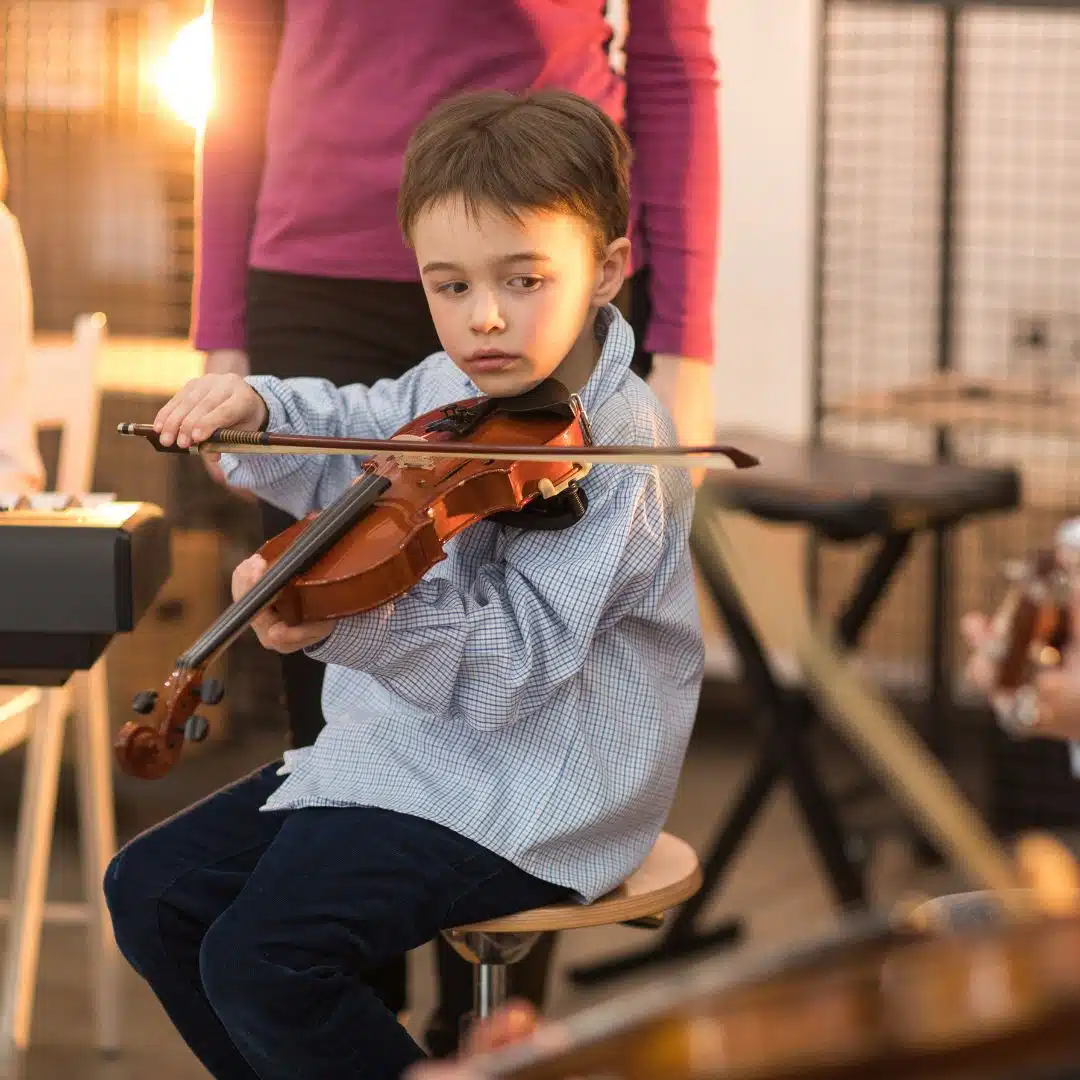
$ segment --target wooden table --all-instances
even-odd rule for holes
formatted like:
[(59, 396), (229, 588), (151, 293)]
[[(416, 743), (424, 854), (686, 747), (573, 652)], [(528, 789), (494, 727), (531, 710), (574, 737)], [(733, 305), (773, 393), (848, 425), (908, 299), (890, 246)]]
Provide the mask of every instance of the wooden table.
[[(827, 402), (825, 413), (831, 418), (905, 423), (960, 433), (1021, 434), (1080, 440), (1080, 380), (1043, 386), (1024, 380), (989, 377), (975, 377), (955, 371), (928, 375), (887, 389), (869, 391)], [(1065, 477), (1053, 477), (1025, 468), (1023, 504), (1071, 514), (1080, 503), (1080, 471)]]
[(946, 372), (917, 379), (886, 389), (865, 392), (827, 402), (826, 414), (831, 416), (883, 420), (899, 420), (935, 427), (990, 429), (1080, 437), (1080, 381), (1043, 387), (1023, 380), (971, 376), (955, 372)]

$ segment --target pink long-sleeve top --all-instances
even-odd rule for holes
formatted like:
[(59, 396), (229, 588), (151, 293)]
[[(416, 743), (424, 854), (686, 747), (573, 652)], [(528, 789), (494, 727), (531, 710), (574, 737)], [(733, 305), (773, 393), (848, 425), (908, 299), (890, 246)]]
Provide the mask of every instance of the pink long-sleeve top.
[(637, 266), (650, 265), (652, 313), (646, 350), (712, 360), (719, 191), (717, 75), (705, 0), (628, 0), (625, 78), (613, 70), (608, 54), (611, 30), (599, 0), (211, 0), (217, 97), (201, 146), (197, 269), (193, 337), (197, 349), (243, 348), (246, 268), (346, 278), (417, 281), (416, 259), (403, 242), (396, 223), (396, 198), (404, 149), (414, 127), (439, 100), (463, 90), (561, 87), (588, 97), (624, 126), (634, 148), (631, 233)]

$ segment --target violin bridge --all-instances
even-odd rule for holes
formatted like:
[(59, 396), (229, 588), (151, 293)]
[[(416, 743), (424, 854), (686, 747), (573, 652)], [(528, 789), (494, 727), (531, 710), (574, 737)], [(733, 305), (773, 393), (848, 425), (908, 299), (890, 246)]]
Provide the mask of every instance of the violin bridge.
[[(429, 453), (415, 452), (404, 452), (388, 451), (389, 455), (400, 468), (417, 468), (431, 471), (435, 469), (435, 456)], [(421, 436), (409, 434), (400, 434), (394, 436), (392, 441), (420, 442), (426, 444), (426, 440)]]

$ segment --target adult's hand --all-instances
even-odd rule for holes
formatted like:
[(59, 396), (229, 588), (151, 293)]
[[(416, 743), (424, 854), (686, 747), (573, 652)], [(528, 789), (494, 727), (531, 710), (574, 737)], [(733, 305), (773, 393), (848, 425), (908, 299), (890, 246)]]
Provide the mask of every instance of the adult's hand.
[(491, 1052), (526, 1038), (537, 1030), (540, 1022), (534, 1008), (527, 1002), (514, 999), (494, 1012), (491, 1016), (473, 1025), (467, 1033), (459, 1059), (454, 1060), (430, 1061), (416, 1065), (406, 1071), (402, 1080), (477, 1080), (477, 1072), (468, 1064), (476, 1055)]
[[(1080, 641), (1073, 641), (1063, 651), (1061, 665), (1038, 674), (1033, 681), (1036, 710), (1035, 722), (1030, 729), (1030, 735), (1080, 741)], [(1012, 695), (993, 690), (995, 667), (985, 651), (992, 635), (989, 617), (981, 613), (969, 613), (962, 618), (961, 629), (964, 637), (974, 653), (966, 667), (966, 675), (969, 681), (985, 693), (996, 709), (1006, 710), (1010, 708)], [(1073, 592), (1071, 618), (1073, 626), (1080, 626), (1080, 588)]]
[[(667, 354), (654, 354), (649, 384), (674, 421), (678, 440), (681, 445), (706, 445), (715, 442), (715, 425), (712, 364), (704, 360)], [(690, 477), (696, 487), (700, 484), (706, 474), (703, 468), (690, 469)]]

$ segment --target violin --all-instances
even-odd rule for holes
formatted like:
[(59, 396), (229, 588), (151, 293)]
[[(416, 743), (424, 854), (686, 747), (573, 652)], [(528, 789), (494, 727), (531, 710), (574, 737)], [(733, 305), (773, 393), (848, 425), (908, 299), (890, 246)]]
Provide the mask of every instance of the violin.
[(1051, 915), (997, 925), (917, 926), (872, 916), (848, 920), (837, 930), (803, 943), (751, 957), (703, 962), (541, 1029), (527, 1039), (469, 1062), (478, 1080), (864, 1080), (1018, 1080), (1072, 1067), (1080, 1060), (1080, 918)]
[[(225, 693), (220, 681), (203, 678), (206, 670), (269, 604), (289, 625), (345, 617), (372, 610), (409, 591), (443, 556), (446, 542), (483, 519), (528, 528), (555, 530), (570, 527), (587, 511), (587, 499), (578, 484), (596, 462), (651, 462), (653, 451), (679, 462), (671, 448), (595, 447), (581, 400), (552, 379), (513, 398), (478, 397), (456, 402), (415, 418), (388, 440), (287, 436), (269, 432), (219, 431), (192, 449), (161, 446), (151, 425), (120, 424), (119, 434), (143, 437), (162, 453), (251, 452), (368, 454), (355, 481), (336, 500), (265, 542), (258, 551), (269, 569), (248, 593), (230, 605), (179, 659), (160, 691), (148, 690), (136, 694), (132, 708), (142, 718), (125, 723), (114, 742), (115, 757), (124, 772), (146, 779), (164, 777), (179, 760), (185, 741), (201, 741), (209, 732), (209, 722), (195, 711), (202, 704), (218, 704)], [(732, 447), (705, 447), (700, 452), (744, 469), (758, 460)]]
[(990, 620), (991, 639), (981, 648), (993, 674), (989, 694), (1000, 725), (1011, 734), (1021, 736), (1032, 733), (1039, 723), (1037, 696), (1033, 684), (1039, 673), (1061, 666), (1064, 651), (1073, 640), (1074, 628), (1071, 612), (1076, 581), (1077, 553), (1068, 541), (1078, 523), (1067, 523), (1059, 533), (1059, 541), (1053, 548), (1037, 551), (1032, 557), (1007, 563), (1006, 575), (1009, 585), (1002, 602)]

